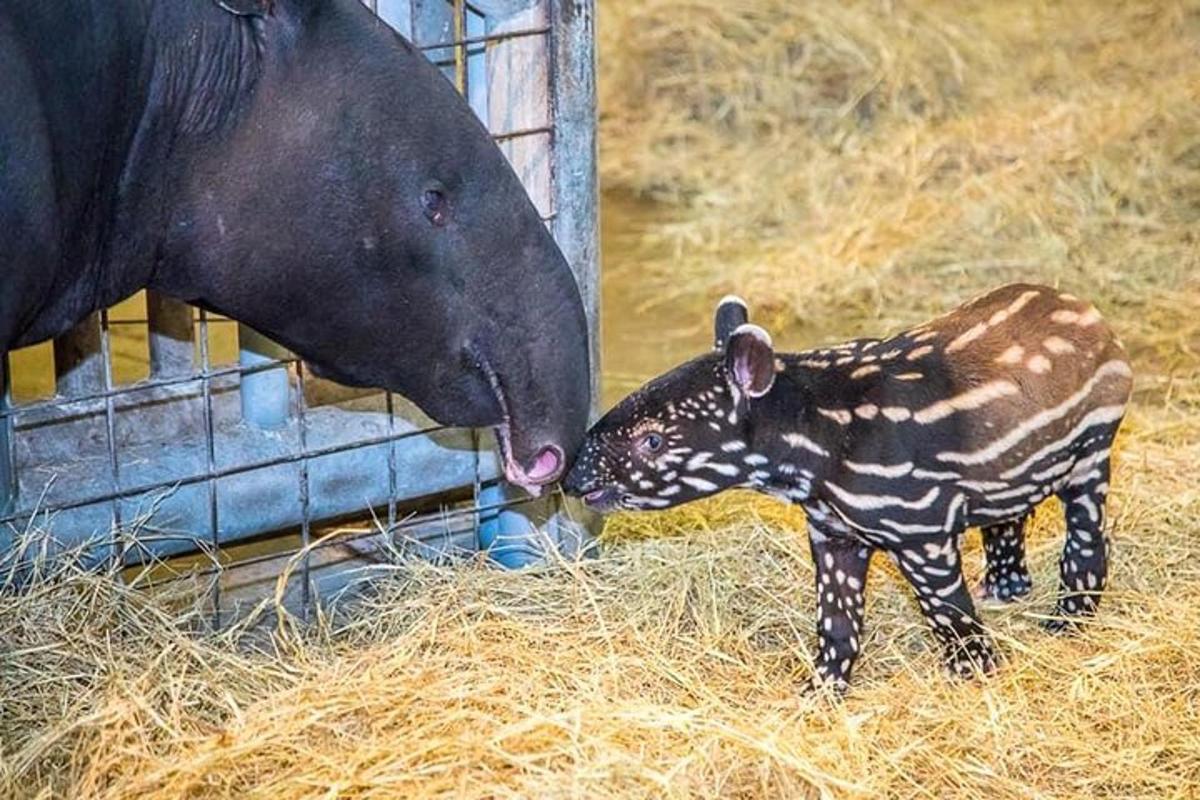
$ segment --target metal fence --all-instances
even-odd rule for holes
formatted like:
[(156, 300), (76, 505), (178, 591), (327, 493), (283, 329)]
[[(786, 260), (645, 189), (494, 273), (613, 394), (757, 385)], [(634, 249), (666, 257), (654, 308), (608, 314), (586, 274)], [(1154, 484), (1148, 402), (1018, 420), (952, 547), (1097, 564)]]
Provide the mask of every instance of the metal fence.
[[(345, 389), (316, 378), (296, 359), (250, 328), (147, 292), (119, 306), (94, 315), (40, 351), (14, 352), (0, 370), (0, 553), (10, 552), (26, 527), (46, 528), (64, 545), (95, 539), (93, 556), (130, 562), (218, 548), (273, 532), (299, 529), (298, 545), (308, 548), (317, 526), (369, 511), (388, 532), (421, 542), (435, 551), (492, 547), (500, 561), (514, 566), (537, 556), (534, 540), (562, 540), (555, 499), (533, 502), (502, 485), (490, 432), (438, 427), (398, 395)], [(598, 285), (593, 0), (366, 0), (367, 6), (418, 46), (455, 83), (504, 150), (576, 273), (595, 335)], [(305, 601), (310, 587), (307, 555), (303, 561)], [(531, 525), (541, 526), (541, 537), (530, 536)]]

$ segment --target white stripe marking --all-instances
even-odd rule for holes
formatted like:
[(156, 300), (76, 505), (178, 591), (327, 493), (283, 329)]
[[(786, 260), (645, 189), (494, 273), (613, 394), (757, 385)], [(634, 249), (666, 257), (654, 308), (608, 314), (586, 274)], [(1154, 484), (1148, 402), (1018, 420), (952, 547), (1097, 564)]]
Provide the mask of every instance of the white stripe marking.
[(701, 492), (714, 492), (719, 488), (716, 484), (704, 479), (692, 476), (683, 476), (678, 479), (683, 483)]
[(887, 518), (880, 518), (878, 522), (893, 529), (898, 533), (905, 534), (936, 533), (943, 532), (942, 528), (936, 525), (900, 523)]
[(852, 420), (852, 416), (849, 411), (842, 409), (829, 409), (817, 408), (818, 413), (834, 421), (840, 425), (848, 425)]
[(897, 507), (915, 510), (922, 510), (930, 507), (940, 494), (940, 489), (936, 487), (931, 488), (923, 497), (917, 500), (907, 500), (900, 497), (889, 495), (860, 495), (852, 493), (827, 480), (825, 484), (835, 495), (849, 506), (862, 510), (873, 510), (891, 507)]
[(917, 468), (912, 473), (914, 478), (933, 480), (956, 480), (962, 477), (959, 473), (951, 471), (934, 471)]
[(908, 408), (897, 406), (889, 406), (881, 409), (881, 413), (889, 420), (895, 422), (900, 422), (912, 418), (912, 413)]
[(826, 458), (829, 454), (826, 450), (805, 436), (797, 432), (784, 434), (782, 437), (785, 443), (794, 448), (803, 449)]
[[(1103, 364), (1082, 388), (1057, 406), (1043, 411), (1027, 420), (984, 448), (971, 452), (946, 452), (937, 454), (938, 461), (966, 464), (979, 464), (987, 462), (1006, 452), (1033, 432), (1065, 416), (1088, 397), (1098, 383), (1111, 375), (1130, 377), (1132, 373), (1128, 364), (1118, 359)], [(1096, 419), (1083, 427), (1077, 427), (1077, 431), (1081, 431), (1094, 424), (1115, 421), (1124, 414), (1124, 405), (1116, 406), (1106, 406), (1094, 410), (1085, 417), (1085, 422), (1089, 417)]]
[(916, 412), (913, 417), (918, 424), (927, 424), (938, 421), (959, 411), (967, 411), (979, 408), (995, 400), (1020, 393), (1019, 387), (1007, 379), (987, 383), (969, 390), (946, 400), (939, 401)]
[(1001, 478), (1010, 479), (1021, 474), (1030, 467), (1047, 456), (1064, 447), (1066, 443), (1070, 443), (1085, 430), (1093, 426), (1118, 422), (1123, 416), (1125, 412), (1124, 404), (1112, 406), (1103, 406), (1093, 410), (1083, 417), (1079, 423), (1063, 438), (1044, 447), (1015, 467), (1002, 473)]
[(1088, 514), (1090, 520), (1094, 523), (1099, 521), (1100, 516), (1099, 511), (1096, 505), (1090, 497), (1086, 495), (1075, 498), (1075, 503), (1084, 507)]
[(943, 530), (948, 533), (953, 531), (959, 510), (964, 505), (966, 498), (964, 494), (958, 493), (949, 504)]
[(854, 462), (847, 460), (843, 463), (848, 469), (859, 474), (872, 475), (887, 478), (894, 478), (901, 477), (910, 473), (914, 466), (912, 462), (905, 462), (900, 464), (888, 465)]

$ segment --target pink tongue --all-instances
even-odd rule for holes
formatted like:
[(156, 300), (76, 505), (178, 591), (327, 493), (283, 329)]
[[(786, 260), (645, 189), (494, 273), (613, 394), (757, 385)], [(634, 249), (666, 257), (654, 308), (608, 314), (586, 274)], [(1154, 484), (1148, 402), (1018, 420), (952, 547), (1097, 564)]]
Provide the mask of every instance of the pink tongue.
[(558, 471), (560, 466), (560, 458), (554, 447), (547, 447), (539, 452), (527, 474), (532, 481), (544, 481), (555, 475)]

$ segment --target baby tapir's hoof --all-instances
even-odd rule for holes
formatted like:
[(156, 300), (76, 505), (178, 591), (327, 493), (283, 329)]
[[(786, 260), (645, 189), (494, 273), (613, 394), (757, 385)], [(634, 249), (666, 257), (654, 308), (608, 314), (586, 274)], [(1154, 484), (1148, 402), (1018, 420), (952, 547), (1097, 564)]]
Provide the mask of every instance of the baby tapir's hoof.
[(1099, 598), (1098, 593), (1070, 592), (1064, 594), (1060, 599), (1054, 616), (1046, 619), (1042, 623), (1043, 629), (1052, 634), (1069, 634), (1077, 631), (1093, 618), (1098, 608)]
[(971, 679), (994, 672), (998, 668), (999, 659), (989, 640), (983, 637), (975, 637), (956, 642), (947, 648), (945, 665), (952, 676), (962, 679)]
[(819, 666), (812, 676), (798, 688), (798, 692), (802, 697), (825, 696), (835, 699), (842, 699), (849, 692), (849, 684), (846, 678), (824, 675)]

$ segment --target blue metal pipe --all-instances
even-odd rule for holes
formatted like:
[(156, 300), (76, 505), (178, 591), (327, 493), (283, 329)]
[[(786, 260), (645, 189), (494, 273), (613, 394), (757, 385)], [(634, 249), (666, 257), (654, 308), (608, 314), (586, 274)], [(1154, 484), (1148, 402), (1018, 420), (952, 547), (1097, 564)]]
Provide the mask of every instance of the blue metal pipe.
[[(550, 540), (542, 529), (546, 515), (538, 512), (549, 501), (543, 500), (536, 503), (524, 504), (518, 508), (486, 511), (480, 514), (478, 541), (479, 549), (487, 553), (492, 560), (510, 570), (544, 562)], [(504, 482), (498, 482), (480, 489), (476, 503), (484, 509), (523, 496), (523, 491)], [(543, 517), (540, 523), (536, 517)]]
[[(289, 408), (289, 383), (287, 369), (282, 366), (275, 369), (268, 369), (241, 376), (240, 391), (242, 418), (247, 423), (264, 430), (282, 427), (287, 423)], [(244, 324), (238, 324), (239, 346), (239, 363), (244, 367), (252, 367), (287, 356), (286, 350), (266, 337)]]

